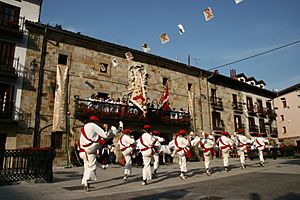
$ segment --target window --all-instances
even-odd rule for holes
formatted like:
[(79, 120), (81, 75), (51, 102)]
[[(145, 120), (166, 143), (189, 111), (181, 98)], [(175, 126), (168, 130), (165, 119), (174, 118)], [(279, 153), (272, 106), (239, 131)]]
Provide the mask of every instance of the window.
[(283, 108), (287, 108), (287, 104), (286, 100), (282, 100), (282, 104)]
[(221, 113), (217, 112), (212, 112), (212, 116), (213, 130), (224, 130), (225, 126), (224, 122), (221, 118)]
[(191, 91), (192, 89), (192, 84), (190, 83), (188, 83), (188, 91)]
[(287, 133), (286, 127), (284, 125), (282, 128), (282, 131), (284, 134)]
[(241, 116), (239, 115), (234, 115), (234, 122), (235, 130), (242, 129), (245, 127), (242, 127)]
[(168, 81), (168, 78), (163, 77), (163, 86), (165, 86)]
[(108, 64), (104, 63), (100, 63), (100, 72), (103, 73), (107, 73), (108, 71)]
[(0, 19), (0, 23), (6, 25), (17, 25), (18, 27), (19, 22), (20, 8), (15, 6), (0, 2), (0, 14), (1, 12)]
[(259, 128), (261, 133), (266, 133), (266, 131), (264, 119), (259, 119)]
[(259, 110), (263, 108), (263, 105), (262, 100), (258, 99), (257, 100), (257, 107)]
[(232, 94), (232, 100), (234, 105), (238, 104), (237, 103), (237, 95), (236, 94)]
[(12, 68), (13, 66), (15, 50), (15, 44), (3, 42), (0, 42), (0, 66), (3, 67), (1, 66), (8, 68)]
[(51, 147), (55, 149), (62, 149), (62, 137), (63, 133), (61, 132), (52, 132), (51, 137)]
[(60, 54), (59, 55), (58, 60), (58, 64), (67, 65), (68, 55)]
[(284, 121), (284, 115), (280, 115), (281, 122), (282, 121)]
[(253, 101), (251, 97), (246, 97), (247, 105), (248, 110), (253, 111), (254, 110)]

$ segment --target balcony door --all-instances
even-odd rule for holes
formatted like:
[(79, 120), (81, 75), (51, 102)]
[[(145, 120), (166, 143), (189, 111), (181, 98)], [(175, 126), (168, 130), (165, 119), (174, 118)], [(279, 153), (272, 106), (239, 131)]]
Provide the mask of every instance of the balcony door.
[(0, 41), (0, 70), (2, 71), (6, 69), (14, 67), (13, 66), (14, 57), (15, 51), (15, 44), (3, 42)]

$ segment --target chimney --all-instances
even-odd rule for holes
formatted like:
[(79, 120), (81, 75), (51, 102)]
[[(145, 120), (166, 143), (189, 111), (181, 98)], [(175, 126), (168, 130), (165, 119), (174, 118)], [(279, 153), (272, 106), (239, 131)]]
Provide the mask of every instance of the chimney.
[(231, 69), (230, 72), (230, 77), (233, 79), (237, 79), (236, 74), (236, 70), (235, 69)]

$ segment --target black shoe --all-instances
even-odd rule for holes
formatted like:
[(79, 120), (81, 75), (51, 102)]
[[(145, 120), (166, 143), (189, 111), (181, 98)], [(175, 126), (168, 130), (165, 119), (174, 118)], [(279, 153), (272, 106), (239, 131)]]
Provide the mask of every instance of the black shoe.
[(154, 178), (157, 178), (158, 177), (157, 170), (154, 170), (153, 175)]
[(123, 179), (125, 181), (129, 180), (128, 179), (128, 176), (126, 174)]
[(260, 164), (263, 168), (264, 164), (261, 160)]
[(208, 169), (206, 169), (206, 172), (207, 176), (210, 176), (211, 174), (210, 170)]
[(241, 167), (243, 170), (247, 168), (246, 167), (243, 163), (241, 166)]

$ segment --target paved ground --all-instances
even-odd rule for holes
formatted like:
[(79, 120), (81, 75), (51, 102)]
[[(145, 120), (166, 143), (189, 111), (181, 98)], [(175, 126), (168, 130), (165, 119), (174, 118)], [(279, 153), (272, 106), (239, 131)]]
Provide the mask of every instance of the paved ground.
[(187, 174), (188, 178), (184, 180), (179, 179), (178, 164), (160, 166), (159, 178), (151, 180), (147, 186), (142, 186), (141, 174), (142, 168), (133, 168), (133, 174), (126, 183), (122, 180), (123, 168), (116, 165), (112, 165), (105, 171), (99, 168), (97, 172), (99, 179), (91, 184), (92, 190), (86, 193), (80, 185), (81, 181), (82, 171), (82, 167), (72, 168), (54, 168), (54, 183), (42, 183), (22, 182), (21, 184), (5, 186), (0, 186), (0, 199), (57, 199), (135, 199), (249, 199), (253, 200), (270, 199), (300, 199), (300, 159), (288, 159), (266, 160), (265, 168), (258, 165), (258, 160), (248, 161), (248, 166), (246, 170), (240, 169), (238, 159), (231, 159), (230, 162), (232, 168), (229, 173), (223, 173), (222, 160), (218, 159), (212, 161), (213, 172), (212, 176), (206, 176), (203, 167), (203, 162), (189, 162), (188, 165), (189, 172)]

